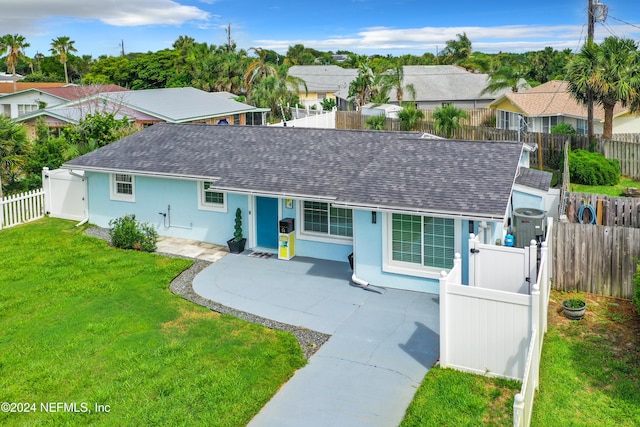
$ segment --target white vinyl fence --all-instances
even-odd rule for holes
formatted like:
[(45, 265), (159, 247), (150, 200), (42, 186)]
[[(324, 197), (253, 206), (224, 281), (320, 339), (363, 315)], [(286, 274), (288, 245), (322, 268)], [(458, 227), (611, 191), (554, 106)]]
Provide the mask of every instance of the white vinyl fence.
[(311, 115), (270, 125), (270, 126), (289, 127), (318, 128), (331, 129), (336, 129), (336, 110), (323, 112), (315, 115)]
[(469, 254), (470, 284), (472, 275), (476, 274), (474, 286), (461, 285), (462, 258), (456, 255), (453, 268), (448, 274), (444, 272), (440, 280), (440, 365), (478, 374), (522, 380), (522, 388), (514, 400), (514, 426), (529, 426), (535, 390), (538, 386), (538, 372), (543, 339), (546, 328), (551, 273), (549, 259), (553, 220), (548, 219), (546, 241), (541, 244), (540, 263), (536, 263), (537, 249), (535, 245), (515, 251), (488, 245), (470, 246), (471, 249), (480, 249)]
[(2, 198), (0, 198), (0, 229), (8, 228), (31, 221), (44, 217), (44, 193), (43, 189), (39, 189), (28, 192), (17, 194)]
[(45, 194), (45, 212), (52, 217), (57, 218), (82, 221), (88, 218), (87, 189), (86, 178), (80, 175), (71, 173), (70, 170), (62, 169), (50, 170), (45, 167), (42, 172), (43, 180), (43, 187)]

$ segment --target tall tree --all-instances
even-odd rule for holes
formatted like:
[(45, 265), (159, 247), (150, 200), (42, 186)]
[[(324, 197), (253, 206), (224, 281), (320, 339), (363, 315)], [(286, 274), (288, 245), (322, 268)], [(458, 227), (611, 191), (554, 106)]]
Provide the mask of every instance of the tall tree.
[(354, 102), (357, 107), (362, 107), (372, 98), (375, 81), (375, 77), (367, 62), (366, 57), (364, 57), (365, 59), (360, 62), (358, 69), (358, 76), (350, 83), (348, 96), (354, 98)]
[(602, 107), (605, 113), (603, 135), (604, 139), (611, 139), (613, 127), (613, 113), (615, 106), (619, 103), (635, 112), (640, 111), (640, 54), (637, 43), (630, 39), (607, 37), (600, 45), (593, 43), (586, 43), (581, 50), (568, 65), (568, 90), (578, 101), (586, 104), (589, 91), (592, 93), (594, 102)]
[(52, 39), (50, 52), (57, 57), (59, 61), (63, 64), (65, 77), (65, 81), (68, 85), (69, 79), (67, 67), (68, 55), (71, 52), (78, 52), (74, 46), (75, 41), (70, 40), (70, 38), (66, 36), (61, 36), (55, 39)]
[(13, 77), (13, 84), (14, 92), (17, 92), (17, 82), (16, 69), (19, 59), (25, 57), (24, 50), (30, 45), (23, 36), (16, 34), (11, 35), (7, 34), (0, 39), (0, 51), (4, 52), (8, 51), (6, 59), (7, 66)]
[(278, 79), (278, 72), (276, 66), (268, 61), (267, 58), (269, 54), (269, 50), (261, 48), (252, 48), (248, 48), (256, 53), (257, 58), (249, 64), (246, 70), (244, 78), (247, 89), (249, 92), (254, 83), (267, 77), (272, 76)]
[(28, 142), (26, 130), (23, 124), (19, 124), (8, 118), (0, 115), (0, 198), (3, 198), (3, 185), (12, 180), (20, 174), (26, 162), (30, 146)]
[(398, 102), (398, 105), (402, 105), (404, 94), (404, 90), (406, 89), (412, 100), (415, 100), (416, 94), (415, 88), (413, 84), (404, 85), (404, 68), (402, 64), (397, 64), (391, 69), (381, 75), (381, 79), (384, 90), (391, 89), (395, 89), (396, 93), (396, 98)]
[(457, 38), (446, 42), (446, 46), (440, 53), (440, 63), (445, 64), (459, 64), (470, 58), (472, 51), (472, 43), (465, 33), (461, 34), (456, 34)]
[(494, 70), (489, 73), (489, 80), (487, 86), (482, 90), (481, 95), (486, 94), (490, 94), (505, 89), (510, 88), (513, 93), (517, 92), (521, 89), (530, 87), (524, 77), (528, 74), (523, 62), (517, 60), (513, 61), (508, 61), (499, 66)]

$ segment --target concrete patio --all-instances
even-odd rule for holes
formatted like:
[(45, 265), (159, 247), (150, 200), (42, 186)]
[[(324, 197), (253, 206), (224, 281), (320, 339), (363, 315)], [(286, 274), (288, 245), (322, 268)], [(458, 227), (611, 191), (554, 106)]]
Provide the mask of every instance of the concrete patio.
[(353, 286), (350, 282), (351, 270), (346, 263), (296, 257), (289, 261), (267, 258), (251, 257), (245, 254), (224, 256), (197, 275), (192, 288), (203, 297), (227, 306), (273, 320), (331, 334), (331, 338), (311, 357), (307, 365), (295, 374), (249, 424), (254, 427), (271, 426), (397, 426), (403, 418), (407, 407), (427, 371), (436, 361), (439, 355), (439, 308), (438, 295), (378, 288), (376, 292)]

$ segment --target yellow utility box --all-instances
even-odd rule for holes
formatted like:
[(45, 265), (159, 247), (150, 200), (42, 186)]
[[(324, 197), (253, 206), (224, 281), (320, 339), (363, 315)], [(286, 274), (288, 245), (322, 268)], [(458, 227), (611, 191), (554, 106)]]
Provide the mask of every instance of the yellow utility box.
[(295, 245), (294, 218), (283, 218), (279, 223), (278, 255), (278, 258), (281, 259), (288, 260), (295, 256)]

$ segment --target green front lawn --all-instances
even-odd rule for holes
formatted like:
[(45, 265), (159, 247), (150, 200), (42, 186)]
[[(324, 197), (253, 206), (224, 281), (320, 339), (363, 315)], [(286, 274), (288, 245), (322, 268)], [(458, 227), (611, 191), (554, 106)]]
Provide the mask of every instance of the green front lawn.
[(572, 296), (554, 291), (549, 310), (549, 327), (545, 338), (540, 369), (540, 387), (535, 400), (532, 425), (537, 426), (557, 425), (561, 419), (564, 425), (613, 427), (640, 425), (640, 318), (634, 312), (630, 301), (581, 294), (587, 301), (587, 314), (581, 321), (570, 321), (559, 313), (561, 301)]
[[(561, 301), (572, 296), (553, 291), (549, 311), (549, 326), (544, 342), (540, 368), (539, 389), (536, 393), (531, 426), (564, 426), (589, 427), (640, 426), (640, 318), (634, 311), (630, 301), (587, 295), (587, 315), (581, 321), (570, 321), (559, 313)], [(492, 378), (435, 367), (428, 372), (407, 411), (402, 427), (435, 426), (513, 426), (513, 398), (520, 390), (520, 382)]]
[(624, 188), (640, 188), (640, 182), (626, 177), (621, 177), (619, 183), (614, 186), (592, 186), (572, 183), (570, 186), (570, 191), (574, 192), (594, 194), (602, 194), (615, 197), (622, 196)]
[[(168, 286), (173, 278), (190, 265), (190, 261), (145, 253), (113, 249), (101, 240), (84, 235), (68, 221), (45, 219), (26, 225), (0, 231), (0, 402), (15, 402), (14, 410), (28, 403), (32, 413), (9, 413), (0, 411), (0, 425), (201, 425), (244, 426), (305, 361), (294, 337), (227, 316), (222, 316), (188, 302), (170, 292)], [(105, 412), (95, 413), (96, 405), (101, 405)], [(46, 408), (59, 411), (45, 413)]]
[(446, 426), (481, 426), (486, 425), (507, 427), (513, 425), (513, 398), (520, 389), (520, 383), (516, 381), (492, 378), (466, 373), (451, 369), (443, 369), (435, 367), (428, 372), (407, 411), (401, 427)]

